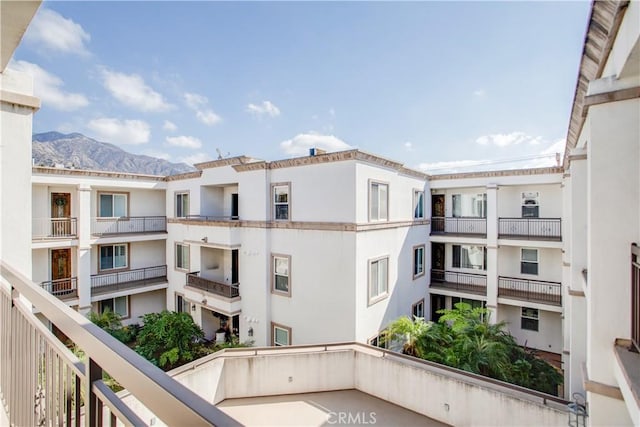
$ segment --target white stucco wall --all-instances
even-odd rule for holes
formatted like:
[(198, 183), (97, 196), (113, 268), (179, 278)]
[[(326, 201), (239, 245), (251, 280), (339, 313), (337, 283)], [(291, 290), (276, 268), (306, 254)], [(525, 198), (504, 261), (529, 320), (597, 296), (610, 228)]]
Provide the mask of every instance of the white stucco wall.
[(498, 251), (498, 276), (514, 277), (532, 280), (537, 280), (558, 282), (562, 282), (562, 256), (561, 249), (540, 248), (535, 246), (534, 241), (531, 246), (526, 246), (527, 249), (538, 249), (538, 275), (521, 274), (521, 247), (501, 246)]
[[(563, 347), (562, 318), (561, 313), (539, 310), (538, 332), (521, 328), (521, 307), (500, 304), (498, 308), (498, 321), (504, 321), (508, 323), (508, 328), (511, 333), (517, 340), (519, 344), (545, 351), (561, 354)], [(527, 302), (523, 302), (523, 306), (527, 306)]]
[(558, 184), (536, 184), (512, 186), (500, 186), (498, 193), (498, 217), (507, 218), (518, 218), (522, 217), (522, 192), (535, 192), (539, 193), (538, 204), (539, 202), (539, 218), (562, 218), (562, 190), (559, 182)]

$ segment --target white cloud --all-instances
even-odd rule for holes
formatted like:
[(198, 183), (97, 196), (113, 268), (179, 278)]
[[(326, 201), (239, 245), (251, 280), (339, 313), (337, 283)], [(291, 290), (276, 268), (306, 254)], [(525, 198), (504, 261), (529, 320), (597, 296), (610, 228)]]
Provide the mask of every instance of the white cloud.
[(406, 151), (413, 151), (413, 147), (411, 142), (408, 141), (404, 143), (404, 148), (405, 146)]
[(196, 112), (196, 116), (199, 121), (207, 125), (212, 126), (218, 123), (222, 120), (212, 109), (208, 107), (208, 99), (201, 95), (193, 93), (185, 93), (184, 98), (187, 106)]
[(478, 89), (473, 92), (473, 95), (478, 97), (482, 97), (486, 95), (486, 93), (484, 89)]
[(51, 51), (86, 56), (90, 54), (85, 45), (91, 38), (89, 34), (84, 30), (80, 24), (76, 23), (72, 20), (64, 17), (52, 10), (43, 8), (36, 14), (29, 27), (24, 37), (27, 44), (35, 46), (38, 51), (45, 52)]
[(87, 106), (89, 103), (88, 99), (82, 94), (78, 93), (65, 92), (62, 88), (65, 84), (60, 78), (46, 71), (38, 65), (24, 61), (20, 60), (10, 62), (10, 68), (23, 72), (32, 76), (34, 80), (34, 93), (42, 102), (45, 107), (49, 106), (55, 109), (63, 111), (72, 111)]
[(143, 112), (159, 112), (166, 111), (172, 108), (170, 104), (166, 102), (163, 96), (147, 85), (142, 77), (136, 74), (126, 74), (104, 69), (102, 72), (104, 86), (111, 94), (115, 98), (123, 104)]
[(206, 161), (211, 160), (211, 158), (208, 154), (200, 152), (189, 156), (186, 156), (179, 158), (179, 161), (182, 162), (192, 165), (197, 163), (201, 163)]
[(309, 151), (309, 148), (319, 148), (329, 152), (346, 150), (354, 148), (333, 135), (324, 135), (313, 132), (308, 132), (310, 133), (298, 134), (294, 138), (281, 142), (280, 145), (281, 149), (288, 155), (307, 155)]
[(197, 138), (189, 136), (178, 136), (174, 137), (167, 137), (166, 140), (169, 145), (180, 147), (195, 149), (201, 148), (202, 142)]
[(276, 117), (280, 115), (280, 111), (279, 108), (269, 101), (264, 101), (258, 105), (251, 103), (247, 105), (246, 111), (252, 114), (257, 117), (267, 116), (272, 117)]
[(134, 145), (147, 143), (150, 138), (150, 127), (148, 123), (138, 120), (121, 120), (114, 118), (98, 118), (90, 121), (87, 126), (90, 130), (95, 131), (97, 139), (107, 142), (118, 144), (125, 144)]
[(170, 160), (171, 157), (170, 154), (151, 149), (143, 150), (143, 154), (153, 157), (158, 158), (165, 160)]
[(484, 145), (494, 145), (500, 147), (504, 147), (526, 143), (532, 145), (536, 145), (542, 143), (542, 137), (539, 136), (535, 137), (519, 131), (515, 131), (508, 134), (494, 134), (481, 136), (475, 140), (477, 144)]
[(163, 129), (167, 131), (172, 132), (176, 131), (179, 128), (174, 123), (168, 120), (165, 120), (163, 124)]

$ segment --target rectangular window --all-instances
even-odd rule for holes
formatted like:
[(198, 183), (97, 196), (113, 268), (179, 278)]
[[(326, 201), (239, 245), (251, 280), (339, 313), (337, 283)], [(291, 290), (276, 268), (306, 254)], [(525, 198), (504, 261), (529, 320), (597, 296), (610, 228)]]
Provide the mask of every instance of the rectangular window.
[(531, 249), (521, 248), (521, 273), (524, 274), (538, 275), (538, 249)]
[(412, 306), (412, 315), (414, 319), (417, 318), (424, 318), (424, 298), (416, 303)]
[(369, 345), (376, 347), (387, 349), (389, 348), (389, 345), (386, 334), (387, 335), (385, 331), (381, 331), (378, 335), (368, 340)]
[(126, 268), (128, 264), (127, 249), (127, 244), (115, 244), (113, 245), (101, 245), (99, 252), (100, 257), (99, 262), (100, 270), (121, 269)]
[(522, 217), (525, 218), (529, 217), (534, 218), (539, 218), (539, 192), (521, 192), (522, 202)]
[(457, 268), (466, 268), (471, 269), (486, 270), (487, 256), (486, 248), (482, 246), (462, 245), (452, 245), (452, 267)]
[(176, 298), (175, 307), (175, 311), (181, 313), (190, 313), (190, 308), (191, 304), (187, 301), (183, 295), (179, 294), (175, 294)]
[(290, 256), (272, 255), (272, 262), (273, 273), (272, 282), (272, 292), (284, 294), (291, 296), (290, 279)]
[(290, 220), (290, 184), (275, 184), (272, 186), (273, 208), (273, 218), (276, 220)]
[(99, 193), (98, 199), (99, 201), (99, 217), (127, 217), (127, 194), (103, 193)]
[(285, 326), (279, 325), (272, 323), (272, 346), (286, 346), (291, 345), (291, 328)]
[(369, 218), (371, 221), (388, 220), (388, 185), (386, 184), (375, 182), (370, 182), (369, 207)]
[(525, 307), (522, 307), (521, 318), (521, 329), (525, 330), (538, 331), (539, 329), (539, 313), (538, 309), (529, 308)]
[(453, 297), (451, 298), (452, 302), (452, 307), (455, 307), (455, 304), (460, 303), (460, 302), (468, 304), (473, 308), (486, 308), (486, 303), (485, 301), (469, 299), (467, 298)]
[(388, 258), (384, 258), (369, 262), (369, 302), (371, 303), (373, 300), (378, 299), (386, 295), (388, 291)]
[(181, 218), (187, 217), (189, 214), (189, 192), (180, 192), (175, 194), (175, 213), (176, 217)]
[(420, 276), (424, 275), (425, 271), (424, 272), (425, 256), (425, 246), (423, 245), (421, 246), (414, 247), (413, 266), (413, 275), (414, 279)]
[(452, 195), (453, 217), (465, 217), (486, 218), (487, 204), (486, 196), (485, 192), (480, 194), (456, 194)]
[(108, 310), (115, 313), (119, 314), (122, 318), (129, 318), (129, 309), (128, 296), (122, 296), (120, 297), (112, 298), (100, 301), (99, 306), (100, 312), (101, 314)]
[(190, 260), (190, 250), (189, 246), (180, 243), (176, 243), (175, 250), (176, 255), (175, 264), (175, 268), (182, 270), (189, 270)]
[(414, 215), (414, 219), (420, 219), (424, 218), (424, 191), (414, 190), (413, 199)]

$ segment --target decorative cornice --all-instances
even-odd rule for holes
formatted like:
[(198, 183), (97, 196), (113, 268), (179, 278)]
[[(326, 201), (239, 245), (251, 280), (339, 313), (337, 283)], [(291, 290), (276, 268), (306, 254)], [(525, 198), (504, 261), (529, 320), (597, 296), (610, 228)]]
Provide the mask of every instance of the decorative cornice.
[(0, 102), (3, 103), (12, 104), (32, 109), (34, 112), (40, 109), (41, 104), (39, 99), (33, 96), (23, 94), (5, 90), (0, 89)]
[(620, 388), (606, 384), (596, 381), (590, 380), (588, 375), (588, 371), (585, 363), (582, 363), (581, 367), (582, 369), (582, 374), (583, 384), (584, 390), (590, 392), (609, 397), (615, 399), (620, 400), (624, 400)]
[(202, 174), (202, 170), (197, 170), (199, 171), (188, 172), (180, 174), (165, 176), (164, 180), (168, 182), (171, 181), (175, 181), (188, 179), (199, 178)]
[(560, 173), (564, 172), (562, 167), (546, 167), (544, 168), (516, 169), (509, 170), (489, 171), (465, 172), (436, 175), (432, 175), (428, 178), (430, 181), (437, 180), (464, 179), (473, 178), (492, 177), (515, 176), (539, 175)]
[(584, 97), (583, 114), (586, 118), (586, 113), (589, 107), (595, 105), (632, 99), (640, 98), (640, 87), (635, 87), (631, 88), (621, 89), (591, 95)]
[(246, 228), (279, 229), (314, 230), (315, 231), (332, 231), (363, 232), (375, 230), (390, 229), (408, 227), (430, 225), (429, 219), (410, 221), (399, 221), (361, 224), (344, 222), (323, 222), (301, 221), (262, 221), (240, 220), (210, 220), (175, 218), (168, 218), (167, 222), (171, 224), (180, 224), (194, 226), (207, 226), (237, 228), (241, 227)]
[(204, 162), (194, 164), (194, 167), (199, 170), (218, 167), (227, 166), (239, 165), (249, 163), (256, 160), (243, 155), (234, 157), (220, 159)]
[(102, 171), (75, 169), (60, 168), (37, 166), (32, 166), (32, 173), (36, 174), (55, 175), (81, 176), (100, 177), (119, 179), (141, 180), (152, 181), (165, 181), (165, 176), (137, 174), (120, 172)]
[(568, 294), (571, 296), (580, 297), (585, 297), (585, 295), (584, 291), (578, 290), (574, 290), (569, 288), (568, 290)]

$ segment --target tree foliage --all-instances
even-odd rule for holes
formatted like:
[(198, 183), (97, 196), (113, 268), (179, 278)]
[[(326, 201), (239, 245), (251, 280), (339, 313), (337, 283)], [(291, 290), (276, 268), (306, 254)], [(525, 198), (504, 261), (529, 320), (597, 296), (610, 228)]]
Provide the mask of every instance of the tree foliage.
[(126, 326), (122, 326), (121, 317), (119, 314), (112, 311), (107, 307), (102, 313), (89, 312), (88, 318), (92, 322), (113, 336), (120, 341), (126, 344), (132, 342), (136, 337), (138, 329), (138, 325)]
[(456, 303), (454, 309), (438, 311), (442, 315), (437, 323), (424, 321), (421, 317), (413, 320), (406, 317), (399, 318), (390, 325), (387, 331), (387, 339), (404, 342), (403, 353), (529, 388), (551, 394), (557, 394), (557, 386), (563, 382), (563, 377), (553, 366), (535, 355), (534, 351), (519, 346), (513, 336), (507, 332), (505, 321), (493, 324), (489, 322), (490, 311), (483, 308), (472, 308), (468, 303)]
[(137, 336), (137, 344), (135, 351), (153, 363), (166, 370), (194, 360), (200, 353), (200, 343), (204, 337), (204, 333), (200, 327), (194, 323), (193, 319), (186, 313), (165, 311), (158, 313), (151, 313), (143, 315), (143, 325)]

